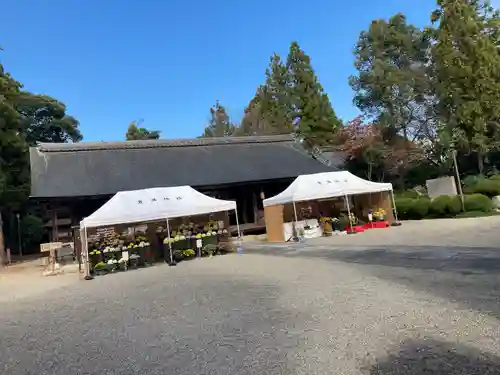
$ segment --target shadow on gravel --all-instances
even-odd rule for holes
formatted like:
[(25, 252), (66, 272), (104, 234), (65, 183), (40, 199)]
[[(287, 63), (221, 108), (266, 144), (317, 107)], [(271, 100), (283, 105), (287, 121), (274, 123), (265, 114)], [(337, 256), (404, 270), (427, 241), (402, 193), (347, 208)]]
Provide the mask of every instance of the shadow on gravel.
[[(23, 310), (3, 308), (0, 312), (2, 347), (0, 351), (0, 372), (11, 375), (36, 374), (66, 375), (79, 372), (90, 375), (139, 373), (179, 375), (196, 374), (247, 374), (250, 367), (255, 373), (272, 375), (296, 373), (302, 364), (295, 359), (296, 349), (305, 346), (304, 330), (313, 318), (305, 312), (287, 309), (277, 303), (283, 291), (274, 284), (263, 284), (255, 280), (228, 276), (196, 273), (187, 265), (179, 265), (175, 271), (166, 267), (106, 276), (78, 284), (77, 288), (53, 296), (49, 303), (41, 304), (40, 300), (22, 301)], [(83, 300), (80, 294), (83, 290), (87, 293)]]
[(260, 249), (250, 252), (289, 257), (318, 258), (330, 261), (335, 261), (359, 265), (363, 267), (366, 272), (376, 277), (403, 285), (411, 289), (424, 291), (449, 300), (459, 304), (465, 308), (470, 308), (500, 318), (500, 258), (500, 249), (489, 247), (471, 248), (467, 247), (425, 246), (370, 246), (351, 248), (330, 248), (302, 245), (301, 251), (286, 252), (273, 249)]
[(318, 252), (318, 256), (331, 258), (337, 260), (346, 262), (397, 267), (405, 267), (429, 270), (439, 270), (460, 272), (465, 274), (490, 272), (500, 270), (500, 248), (484, 247), (473, 248), (459, 247), (425, 246), (389, 246), (380, 247), (367, 247), (362, 250), (344, 250), (340, 251), (328, 250), (322, 252)]
[(420, 342), (410, 342), (400, 347), (398, 353), (382, 359), (377, 363), (368, 369), (368, 373), (372, 375), (423, 375), (427, 374), (442, 375), (500, 375), (500, 358), (461, 345), (456, 347), (451, 346), (450, 344), (436, 341), (422, 341)]
[(328, 256), (322, 257), (348, 263), (362, 264), (368, 272), (374, 276), (404, 285), (409, 288), (424, 291), (460, 304), (466, 308), (473, 309), (500, 318), (500, 305), (498, 301), (500, 297), (500, 250), (492, 248), (453, 248), (436, 246), (423, 248), (407, 247), (388, 247), (384, 249), (377, 248), (353, 251), (328, 251)]

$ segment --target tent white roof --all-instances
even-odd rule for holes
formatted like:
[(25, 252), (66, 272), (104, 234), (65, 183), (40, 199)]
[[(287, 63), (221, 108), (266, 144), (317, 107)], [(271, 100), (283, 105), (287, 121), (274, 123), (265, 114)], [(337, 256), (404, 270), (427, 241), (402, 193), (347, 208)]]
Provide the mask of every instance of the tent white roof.
[(331, 172), (303, 175), (298, 176), (287, 189), (277, 195), (264, 200), (262, 205), (269, 206), (293, 202), (323, 199), (347, 195), (353, 195), (373, 192), (392, 191), (392, 183), (379, 183), (365, 180), (354, 175), (347, 171), (333, 171)]
[(81, 227), (97, 227), (109, 225), (155, 221), (164, 219), (205, 214), (216, 212), (227, 211), (236, 209), (236, 202), (216, 199), (203, 194), (188, 186), (179, 186), (175, 187), (169, 187), (145, 189), (140, 190), (119, 192), (113, 196), (110, 200), (94, 213), (81, 221)]

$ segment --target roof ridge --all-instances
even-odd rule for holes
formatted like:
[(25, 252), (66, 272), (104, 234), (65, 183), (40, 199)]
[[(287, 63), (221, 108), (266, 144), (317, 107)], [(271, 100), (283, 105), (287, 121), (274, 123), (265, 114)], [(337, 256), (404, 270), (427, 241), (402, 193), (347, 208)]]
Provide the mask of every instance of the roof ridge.
[(123, 141), (109, 142), (105, 141), (99, 142), (59, 143), (38, 143), (36, 147), (40, 152), (66, 152), (104, 150), (116, 150), (139, 149), (187, 147), (227, 145), (259, 143), (268, 143), (293, 142), (293, 137), (290, 133), (284, 135), (254, 136), (230, 137), (208, 138), (180, 139), (166, 140), (153, 140)]

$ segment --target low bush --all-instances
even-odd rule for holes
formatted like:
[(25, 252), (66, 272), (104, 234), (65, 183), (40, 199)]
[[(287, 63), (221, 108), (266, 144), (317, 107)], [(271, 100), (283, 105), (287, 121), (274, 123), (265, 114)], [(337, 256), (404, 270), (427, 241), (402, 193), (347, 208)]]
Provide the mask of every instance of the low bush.
[(413, 203), (414, 199), (408, 198), (395, 198), (395, 203), (398, 215), (400, 219), (408, 219), (408, 214)]
[(500, 195), (500, 178), (494, 178), (488, 179), (483, 178), (477, 179), (473, 183), (469, 184), (470, 185), (465, 184), (464, 193), (469, 194), (481, 194), (490, 197)]
[[(408, 198), (400, 198), (395, 200), (398, 217), (403, 220), (417, 220), (425, 218), (440, 218), (463, 217), (467, 217), (462, 211), (462, 204), (459, 196), (440, 196), (431, 201), (430, 199), (424, 197), (414, 199)], [(492, 200), (483, 194), (464, 195), (464, 204), (466, 212), (475, 212), (492, 213)], [(477, 216), (475, 213), (472, 217)]]
[(464, 196), (464, 204), (466, 212), (471, 211), (491, 212), (493, 207), (492, 202), (486, 195), (480, 194), (472, 194)]
[(427, 198), (416, 198), (418, 199), (413, 199), (408, 211), (407, 216), (408, 214), (408, 219), (415, 220), (419, 220), (425, 218), (428, 213), (429, 208), (430, 204), (430, 200)]
[(453, 196), (455, 197), (451, 197), (450, 201), (448, 203), (447, 210), (450, 215), (451, 216), (455, 216), (461, 213), (462, 211), (462, 204), (461, 200), (459, 196)]
[(452, 198), (451, 196), (443, 195), (433, 199), (430, 204), (428, 212), (429, 216), (438, 218), (450, 216), (447, 209), (449, 205)]
[(394, 194), (397, 199), (409, 198), (413, 199), (421, 197), (420, 196), (420, 194), (416, 191), (412, 189), (408, 190), (396, 192)]
[(461, 212), (462, 208), (460, 197), (456, 196), (450, 196), (445, 195), (434, 198), (431, 202), (429, 208), (429, 217), (439, 218), (452, 217), (456, 215)]

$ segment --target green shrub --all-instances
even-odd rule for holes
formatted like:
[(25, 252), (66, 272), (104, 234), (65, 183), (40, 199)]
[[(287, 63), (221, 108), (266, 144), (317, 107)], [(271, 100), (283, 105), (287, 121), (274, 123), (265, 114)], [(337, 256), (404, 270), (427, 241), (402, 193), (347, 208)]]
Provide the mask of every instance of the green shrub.
[(495, 174), (491, 176), (490, 175), (490, 180), (495, 181), (496, 181), (500, 182), (500, 174)]
[(448, 196), (444, 195), (435, 198), (431, 202), (429, 208), (429, 212), (428, 216), (431, 217), (437, 218), (454, 217), (462, 211), (462, 206), (461, 201), (459, 196)]
[(464, 196), (464, 203), (466, 211), (472, 211), (491, 212), (493, 207), (492, 202), (488, 197), (482, 194), (472, 194)]
[(396, 208), (398, 215), (399, 218), (404, 220), (410, 218), (408, 217), (408, 213), (410, 210), (414, 199), (408, 198), (396, 198), (395, 201)]
[(447, 209), (450, 216), (455, 216), (461, 213), (462, 211), (462, 204), (461, 200), (459, 196), (454, 196), (453, 198), (452, 196), (448, 204)]
[(394, 193), (396, 198), (400, 199), (407, 198), (415, 199), (420, 197), (420, 194), (416, 191), (412, 189), (410, 189), (408, 190), (396, 192)]
[(500, 195), (500, 179), (486, 179), (482, 178), (484, 179), (479, 179), (474, 183), (465, 187), (464, 192), (467, 194), (480, 194), (485, 195), (489, 197), (494, 197), (492, 196)]
[(435, 198), (430, 202), (428, 213), (430, 217), (438, 217), (436, 218), (446, 217), (450, 215), (448, 211), (448, 207), (450, 204), (452, 197), (451, 197), (447, 195), (443, 195)]
[(463, 183), (465, 189), (466, 189), (474, 185), (479, 181), (485, 180), (484, 179), (484, 177), (479, 175), (470, 175), (466, 177), (462, 180), (462, 184)]
[(420, 198), (416, 199), (413, 199), (407, 214), (409, 219), (420, 220), (418, 219), (423, 219), (428, 213), (429, 208), (430, 204), (430, 199), (426, 198)]

